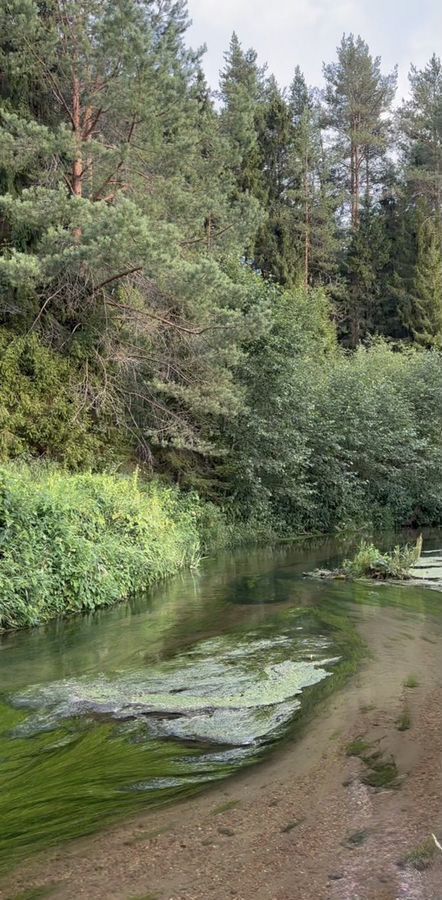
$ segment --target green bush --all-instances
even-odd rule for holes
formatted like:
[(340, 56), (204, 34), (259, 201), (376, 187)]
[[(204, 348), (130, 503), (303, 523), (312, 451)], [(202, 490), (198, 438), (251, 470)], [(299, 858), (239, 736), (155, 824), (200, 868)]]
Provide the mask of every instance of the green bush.
[(409, 577), (410, 570), (420, 557), (422, 549), (422, 536), (420, 536), (413, 547), (407, 545), (403, 547), (397, 546), (389, 553), (383, 553), (371, 543), (361, 542), (359, 549), (353, 559), (344, 561), (343, 570), (346, 574), (356, 577), (368, 576), (374, 578), (392, 578), (403, 579)]
[(97, 462), (108, 462), (114, 457), (121, 456), (123, 450), (121, 438), (104, 418), (99, 420), (92, 413), (90, 405), (79, 393), (78, 383), (80, 376), (69, 361), (42, 344), (36, 334), (18, 336), (0, 327), (0, 459), (4, 460), (25, 457), (37, 457), (57, 461), (73, 469), (84, 467), (97, 467)]
[[(405, 526), (439, 525), (442, 520), (442, 488), (437, 475), (442, 465), (442, 353), (392, 347), (381, 341), (352, 353), (330, 347), (319, 353), (314, 344), (303, 347), (296, 334), (281, 320), (289, 346), (285, 346), (278, 331), (247, 358), (242, 373), (246, 388), (246, 410), (233, 424), (231, 440), (232, 453), (223, 466), (238, 512), (246, 519), (254, 516), (271, 523), (277, 530), (330, 532), (336, 529), (369, 526), (384, 530)], [(295, 324), (299, 310), (293, 309)]]
[[(151, 583), (174, 573), (183, 566), (197, 563), (200, 557), (204, 524), (200, 500), (194, 495), (181, 493), (157, 482), (142, 483), (137, 474), (127, 477), (104, 474), (70, 474), (51, 468), (8, 464), (0, 467), (0, 627), (9, 628), (39, 624), (60, 614), (93, 609), (123, 600), (147, 588)], [(219, 517), (212, 525), (211, 539), (214, 539), (215, 524), (222, 525)]]

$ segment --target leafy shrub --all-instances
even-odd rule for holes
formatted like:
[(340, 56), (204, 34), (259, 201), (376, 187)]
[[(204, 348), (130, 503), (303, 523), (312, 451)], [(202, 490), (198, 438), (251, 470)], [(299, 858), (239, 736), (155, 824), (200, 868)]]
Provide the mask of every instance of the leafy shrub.
[(367, 576), (374, 578), (391, 578), (404, 579), (408, 577), (411, 568), (420, 557), (422, 549), (422, 536), (420, 536), (413, 547), (407, 545), (403, 547), (397, 546), (389, 553), (381, 553), (372, 543), (362, 542), (356, 554), (352, 560), (344, 560), (343, 569), (346, 574), (356, 577)]
[(0, 459), (4, 460), (22, 457), (39, 457), (60, 462), (73, 469), (88, 466), (96, 466), (97, 460), (108, 461), (112, 456), (109, 448), (111, 436), (115, 451), (119, 448), (121, 456), (122, 443), (116, 432), (109, 433), (109, 423), (99, 422), (93, 417), (89, 406), (79, 395), (76, 383), (78, 378), (72, 365), (67, 360), (43, 345), (36, 335), (18, 336), (0, 327)]
[(201, 503), (195, 495), (184, 495), (157, 482), (141, 483), (137, 474), (127, 477), (104, 474), (69, 474), (52, 468), (9, 464), (0, 467), (0, 627), (9, 628), (38, 624), (61, 614), (109, 605), (146, 589), (151, 583), (174, 573), (183, 566), (196, 563), (200, 556), (203, 533)]
[[(442, 467), (442, 353), (392, 348), (381, 341), (351, 354), (331, 347), (319, 353), (313, 339), (311, 346), (303, 346), (282, 319), (288, 346), (281, 341), (279, 331), (246, 359), (242, 372), (246, 393), (246, 411), (233, 423), (231, 440), (232, 453), (225, 471), (232, 487), (235, 503), (245, 519), (251, 516), (266, 517), (277, 529), (326, 532), (371, 524), (382, 531), (405, 525), (438, 525), (442, 520), (442, 492), (440, 480), (434, 476)], [(300, 312), (294, 307), (292, 312), (295, 323)]]

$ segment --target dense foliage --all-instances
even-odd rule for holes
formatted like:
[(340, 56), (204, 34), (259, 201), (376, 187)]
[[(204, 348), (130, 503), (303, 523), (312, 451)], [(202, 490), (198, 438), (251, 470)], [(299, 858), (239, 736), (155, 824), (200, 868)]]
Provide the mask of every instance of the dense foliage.
[[(367, 349), (361, 347), (353, 356), (341, 350), (324, 356), (314, 352), (293, 356), (288, 349), (283, 355), (279, 338), (275, 352), (267, 345), (264, 360), (254, 357), (254, 367), (251, 372), (251, 403), (235, 453), (235, 480), (242, 504), (251, 516), (258, 505), (262, 517), (297, 524), (302, 529), (327, 531), (340, 526), (373, 522), (380, 526), (438, 524), (442, 517), (442, 490), (439, 474), (442, 467), (442, 360), (440, 354), (411, 349), (394, 352), (381, 342)], [(288, 328), (283, 333), (290, 343)]]
[(363, 541), (354, 557), (349, 560), (344, 560), (343, 571), (347, 576), (360, 577), (366, 576), (377, 579), (405, 579), (410, 577), (410, 571), (420, 558), (422, 547), (422, 536), (420, 536), (414, 546), (397, 546), (390, 552), (382, 552), (371, 543)]
[[(326, 530), (371, 520), (384, 524), (441, 523), (442, 385), (442, 64), (435, 55), (422, 70), (411, 68), (409, 99), (394, 113), (395, 72), (386, 74), (361, 37), (343, 36), (335, 61), (324, 65), (325, 90), (311, 89), (295, 64), (292, 84), (284, 91), (234, 35), (226, 55), (216, 98), (205, 83), (201, 52), (188, 49), (186, 0), (6, 0), (0, 10), (0, 451), (1, 460), (43, 458), (77, 471), (140, 464), (145, 475), (197, 492), (244, 523), (257, 522), (282, 532)], [(83, 491), (89, 476), (79, 477), (68, 490)]]
[(61, 613), (89, 610), (108, 605), (147, 589), (152, 582), (174, 573), (184, 566), (198, 563), (205, 537), (213, 538), (206, 526), (213, 528), (217, 521), (216, 510), (210, 522), (208, 508), (202, 509), (197, 497), (173, 489), (143, 482), (136, 475), (126, 478), (97, 474), (66, 475), (57, 470), (8, 466), (0, 468), (0, 528), (2, 537), (0, 564), (0, 628), (39, 624)]

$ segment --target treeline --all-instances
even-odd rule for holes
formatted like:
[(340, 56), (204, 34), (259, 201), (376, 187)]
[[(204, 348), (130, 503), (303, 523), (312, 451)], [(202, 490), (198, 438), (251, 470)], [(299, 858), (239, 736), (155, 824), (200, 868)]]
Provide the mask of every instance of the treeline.
[(435, 55), (423, 70), (411, 70), (409, 100), (395, 108), (396, 73), (386, 73), (361, 37), (343, 36), (334, 61), (324, 65), (325, 89), (310, 88), (294, 60), (294, 81), (284, 90), (234, 34), (215, 94), (203, 78), (202, 53), (186, 47), (187, 14), (185, 0), (5, 0), (0, 9), (0, 454), (2, 458), (46, 458), (75, 469), (101, 469), (138, 462), (159, 475), (235, 511), (240, 518), (298, 529), (328, 529), (370, 516), (393, 524), (439, 522), (442, 512), (440, 473), (442, 446), (442, 226), (442, 66)]

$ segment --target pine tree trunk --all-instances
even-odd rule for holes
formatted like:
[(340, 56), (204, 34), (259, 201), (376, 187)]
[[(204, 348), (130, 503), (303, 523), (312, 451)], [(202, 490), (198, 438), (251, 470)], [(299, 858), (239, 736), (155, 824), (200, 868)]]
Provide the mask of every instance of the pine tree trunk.
[(351, 225), (353, 229), (355, 225), (355, 149), (353, 141), (351, 146), (350, 169), (350, 183), (351, 205)]
[(366, 198), (367, 210), (370, 202), (370, 181), (369, 158), (369, 149), (367, 146), (366, 151)]
[(355, 165), (354, 194), (354, 216), (353, 227), (358, 229), (360, 216), (359, 215), (359, 202), (360, 180), (360, 161), (359, 148), (355, 146)]
[(309, 281), (310, 255), (310, 207), (309, 200), (308, 177), (308, 159), (306, 158), (305, 162), (304, 185), (305, 215), (305, 229), (304, 252), (304, 287), (308, 289)]
[(82, 197), (82, 175), (83, 171), (82, 154), (81, 112), (81, 107), (80, 86), (78, 78), (75, 74), (73, 78), (72, 105), (72, 117), (75, 145), (75, 155), (72, 172), (72, 192), (75, 197)]
[[(72, 117), (75, 145), (75, 157), (73, 162), (71, 186), (73, 196), (81, 199), (83, 192), (83, 169), (82, 146), (81, 117), (81, 100), (80, 85), (78, 77), (74, 73), (73, 78), (72, 103)], [(82, 228), (76, 227), (73, 233), (76, 241), (80, 241), (82, 234)]]

